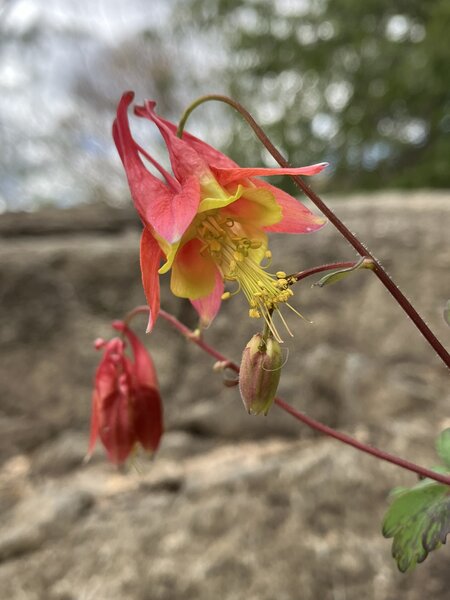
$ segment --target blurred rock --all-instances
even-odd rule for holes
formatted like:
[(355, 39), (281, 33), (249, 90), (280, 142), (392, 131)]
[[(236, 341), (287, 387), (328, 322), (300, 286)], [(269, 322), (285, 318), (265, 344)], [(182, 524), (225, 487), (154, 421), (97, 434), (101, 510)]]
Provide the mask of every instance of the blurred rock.
[(72, 470), (82, 465), (87, 453), (88, 439), (88, 431), (84, 432), (76, 432), (68, 430), (63, 432), (55, 439), (50, 441), (37, 450), (34, 454), (31, 469), (32, 475), (57, 477), (68, 473)]
[[(139, 274), (139, 229), (133, 212), (91, 206), (80, 209), (0, 217), (0, 353), (0, 515), (0, 597), (12, 600), (123, 600), (223, 599), (276, 600), (350, 600), (447, 599), (450, 582), (447, 547), (432, 555), (411, 574), (400, 576), (390, 556), (390, 542), (381, 538), (380, 525), (390, 487), (415, 482), (412, 476), (316, 435), (274, 406), (267, 418), (247, 416), (236, 388), (226, 388), (211, 359), (160, 321), (146, 341), (157, 366), (165, 409), (166, 433), (154, 461), (138, 456), (129, 470), (121, 473), (108, 464), (100, 446), (88, 466), (83, 464), (89, 430), (92, 379), (100, 355), (92, 348), (93, 339), (115, 335), (109, 323), (144, 301)], [(297, 286), (293, 303), (313, 325), (285, 313), (295, 337), (284, 339), (288, 354), (281, 378), (280, 395), (314, 417), (424, 465), (436, 464), (433, 441), (448, 421), (449, 390), (447, 370), (372, 274), (362, 271), (335, 285), (320, 289), (306, 281)], [(448, 296), (450, 205), (445, 194), (424, 192), (406, 195), (383, 194), (330, 201), (333, 207), (372, 249), (444, 344), (450, 342), (450, 332), (441, 315)], [(313, 236), (273, 236), (274, 270), (294, 271), (327, 262), (354, 259), (354, 253), (329, 226)], [(237, 362), (245, 345), (260, 324), (247, 318), (244, 300), (237, 297), (225, 303), (205, 339)], [(171, 297), (165, 280), (162, 290), (163, 306), (193, 327), (196, 319), (188, 303)], [(134, 328), (144, 339), (145, 317), (136, 320)]]
[(0, 561), (15, 557), (33, 551), (54, 537), (63, 535), (86, 511), (93, 503), (93, 496), (85, 491), (77, 489), (62, 489), (49, 486), (41, 494), (32, 494), (15, 508), (11, 521), (0, 531)]
[[(58, 493), (54, 488), (37, 486), (33, 494), (16, 509), (13, 523), (2, 527), (0, 539), (0, 585), (5, 598), (20, 598), (20, 592), (43, 600), (63, 597), (84, 598), (90, 593), (100, 600), (145, 599), (235, 599), (244, 595), (252, 600), (297, 599), (300, 589), (304, 600), (347, 598), (422, 600), (428, 594), (439, 600), (446, 600), (450, 581), (446, 548), (429, 557), (416, 571), (405, 576), (398, 573), (390, 557), (390, 541), (384, 540), (379, 531), (387, 490), (395, 483), (411, 482), (410, 477), (365, 455), (356, 457), (353, 450), (326, 439), (299, 441), (270, 439), (263, 441), (217, 445), (211, 452), (177, 459), (162, 457), (138, 472), (116, 473), (107, 463), (86, 466), (74, 479), (70, 474), (61, 478)], [(74, 484), (81, 490), (80, 495), (73, 494)], [(399, 451), (395, 440), (392, 450)]]

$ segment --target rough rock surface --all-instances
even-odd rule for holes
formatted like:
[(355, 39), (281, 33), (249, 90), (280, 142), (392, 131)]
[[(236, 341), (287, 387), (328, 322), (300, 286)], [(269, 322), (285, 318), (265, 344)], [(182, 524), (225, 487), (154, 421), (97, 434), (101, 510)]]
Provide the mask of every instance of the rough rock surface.
[[(316, 435), (275, 407), (266, 419), (247, 417), (235, 388), (228, 389), (211, 369), (213, 361), (160, 322), (147, 340), (157, 365), (165, 404), (166, 433), (160, 453), (151, 463), (142, 457), (125, 473), (112, 468), (99, 448), (89, 465), (82, 464), (88, 438), (91, 378), (98, 358), (91, 340), (111, 335), (110, 322), (143, 301), (138, 264), (139, 225), (132, 212), (92, 206), (66, 211), (0, 217), (0, 598), (11, 600), (179, 600), (189, 599), (306, 600), (397, 600), (448, 599), (450, 583), (450, 555), (447, 547), (432, 555), (410, 575), (399, 574), (390, 556), (390, 542), (382, 538), (379, 527), (391, 487), (415, 482), (413, 476)], [(288, 315), (295, 339), (287, 341), (289, 357), (283, 372), (280, 394), (303, 411), (359, 438), (428, 466), (436, 462), (432, 441), (444, 426), (450, 426), (448, 372), (373, 275), (362, 271), (335, 286), (319, 289), (306, 282), (296, 287), (295, 304), (313, 325)], [(333, 207), (375, 253), (443, 342), (449, 345), (450, 333), (441, 316), (448, 296), (450, 203), (446, 194), (423, 192), (412, 194), (382, 194), (332, 200)], [(294, 271), (325, 262), (354, 259), (354, 253), (329, 226), (313, 236), (273, 237), (274, 269)], [(237, 297), (226, 303), (205, 339), (236, 360), (258, 324), (246, 318), (245, 303)], [(163, 306), (191, 325), (196, 325), (190, 306), (171, 297), (166, 286), (163, 290)], [(144, 318), (136, 321), (136, 331), (145, 330)]]

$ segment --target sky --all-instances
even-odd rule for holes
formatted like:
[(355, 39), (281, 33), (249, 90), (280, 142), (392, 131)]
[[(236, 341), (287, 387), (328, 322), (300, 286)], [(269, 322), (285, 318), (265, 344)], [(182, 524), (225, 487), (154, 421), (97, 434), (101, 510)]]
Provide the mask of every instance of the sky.
[[(0, 164), (0, 212), (8, 210), (31, 210), (47, 204), (64, 207), (99, 199), (119, 206), (130, 201), (123, 171), (110, 133), (118, 100), (125, 90), (134, 89), (138, 101), (156, 97), (165, 117), (177, 121), (186, 104), (202, 93), (228, 93), (221, 75), (223, 67), (233, 65), (220, 31), (194, 31), (191, 25), (179, 26), (185, 16), (183, 0), (0, 0)], [(263, 102), (254, 101), (251, 109), (263, 126), (269, 125), (292, 107), (285, 105), (297, 96), (290, 91), (298, 86), (303, 74), (293, 68), (275, 75), (269, 73), (261, 79)], [(351, 100), (352, 87), (344, 82), (333, 82), (325, 89), (326, 103), (333, 110), (321, 111), (312, 103), (310, 121), (311, 135), (326, 142), (337, 135), (339, 111)], [(220, 148), (227, 144), (230, 114), (216, 105), (204, 108), (189, 121), (189, 129)], [(407, 34), (419, 42), (425, 34), (423, 26), (410, 24), (403, 15), (394, 15), (387, 20), (385, 35), (391, 42), (401, 42)], [(141, 143), (164, 163), (163, 148), (156, 131), (133, 121), (133, 131)], [(258, 15), (253, 5), (258, 0), (248, 0), (237, 7), (231, 18), (233, 27), (258, 27)], [(310, 0), (273, 0), (279, 14), (288, 18), (303, 16), (311, 7)], [(378, 143), (361, 152), (360, 146), (355, 148), (357, 162), (363, 155), (366, 169), (371, 169), (386, 157), (387, 145)], [(419, 144), (427, 135), (426, 122), (416, 119), (407, 123), (402, 130), (407, 142)], [(302, 96), (320, 99), (313, 84)], [(256, 159), (268, 162), (266, 154), (262, 151)], [(284, 31), (278, 28), (275, 35), (283, 37)], [(246, 58), (239, 54), (240, 67)]]
[[(122, 92), (128, 89), (136, 89), (141, 100), (152, 90), (147, 74), (139, 72), (139, 60), (129, 67), (120, 68), (122, 44), (132, 44), (136, 35), (145, 29), (162, 35), (165, 44), (170, 44), (170, 18), (174, 0), (38, 0), (10, 0), (0, 15), (0, 140), (5, 150), (0, 157), (0, 210), (32, 210), (46, 203), (68, 206), (96, 199), (100, 189), (109, 202), (121, 204), (127, 200), (126, 186), (110, 133), (115, 107)], [(182, 50), (185, 57), (192, 53), (191, 67), (195, 67), (196, 57), (202, 56), (193, 44)], [(79, 88), (87, 81), (87, 94)], [(116, 70), (109, 63), (120, 63)]]

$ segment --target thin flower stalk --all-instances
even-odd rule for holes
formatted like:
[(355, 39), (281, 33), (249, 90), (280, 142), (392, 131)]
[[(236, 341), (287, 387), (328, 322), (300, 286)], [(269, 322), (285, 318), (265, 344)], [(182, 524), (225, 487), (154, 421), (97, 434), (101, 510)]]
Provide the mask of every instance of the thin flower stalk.
[[(298, 176), (290, 175), (292, 180), (328, 219), (357, 252), (361, 256), (373, 261), (373, 272), (413, 322), (416, 327), (448, 368), (450, 368), (450, 354), (425, 322), (411, 303), (401, 291), (384, 269), (379, 261), (366, 247), (355, 234), (351, 232), (328, 205)], [(226, 96), (213, 94), (201, 97), (191, 104), (182, 116), (178, 130), (178, 135), (182, 135), (183, 130), (187, 120), (192, 111), (201, 104), (208, 101), (218, 101), (228, 104), (241, 114), (264, 146), (281, 167), (288, 168), (289, 163), (276, 148), (269, 139), (261, 127), (247, 110), (238, 102)]]
[[(414, 473), (421, 477), (428, 478), (442, 484), (450, 486), (450, 477), (423, 467), (377, 448), (359, 441), (347, 434), (336, 430), (304, 414), (279, 397), (275, 397), (274, 403), (285, 412), (312, 429), (335, 439), (360, 451)], [(239, 373), (239, 366), (208, 344), (196, 333), (183, 324), (173, 315), (161, 309), (159, 315), (187, 339), (195, 344), (208, 354), (223, 364), (232, 371)], [(148, 306), (139, 306), (129, 313), (125, 319), (127, 323), (136, 315), (149, 312)]]

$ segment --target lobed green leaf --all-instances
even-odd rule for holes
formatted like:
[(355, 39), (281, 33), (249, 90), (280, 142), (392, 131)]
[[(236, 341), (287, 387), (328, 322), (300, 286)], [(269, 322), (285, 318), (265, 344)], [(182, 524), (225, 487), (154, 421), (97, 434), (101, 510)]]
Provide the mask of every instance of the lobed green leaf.
[(445, 544), (447, 535), (450, 530), (450, 486), (439, 484), (429, 479), (425, 479), (412, 489), (401, 488), (393, 491), (394, 499), (386, 514), (383, 523), (382, 532), (385, 538), (393, 538), (392, 555), (395, 560), (400, 571), (404, 572), (415, 567), (417, 563), (424, 561), (430, 552)]
[[(429, 553), (446, 543), (447, 536), (450, 531), (450, 486), (440, 484), (427, 477), (412, 488), (396, 488), (391, 493), (392, 502), (383, 520), (382, 531), (385, 538), (393, 538), (392, 554), (400, 571), (405, 572), (425, 560)], [(445, 465), (434, 467), (433, 471), (447, 475), (450, 471), (450, 427), (441, 433), (437, 439), (436, 444), (437, 452)]]

